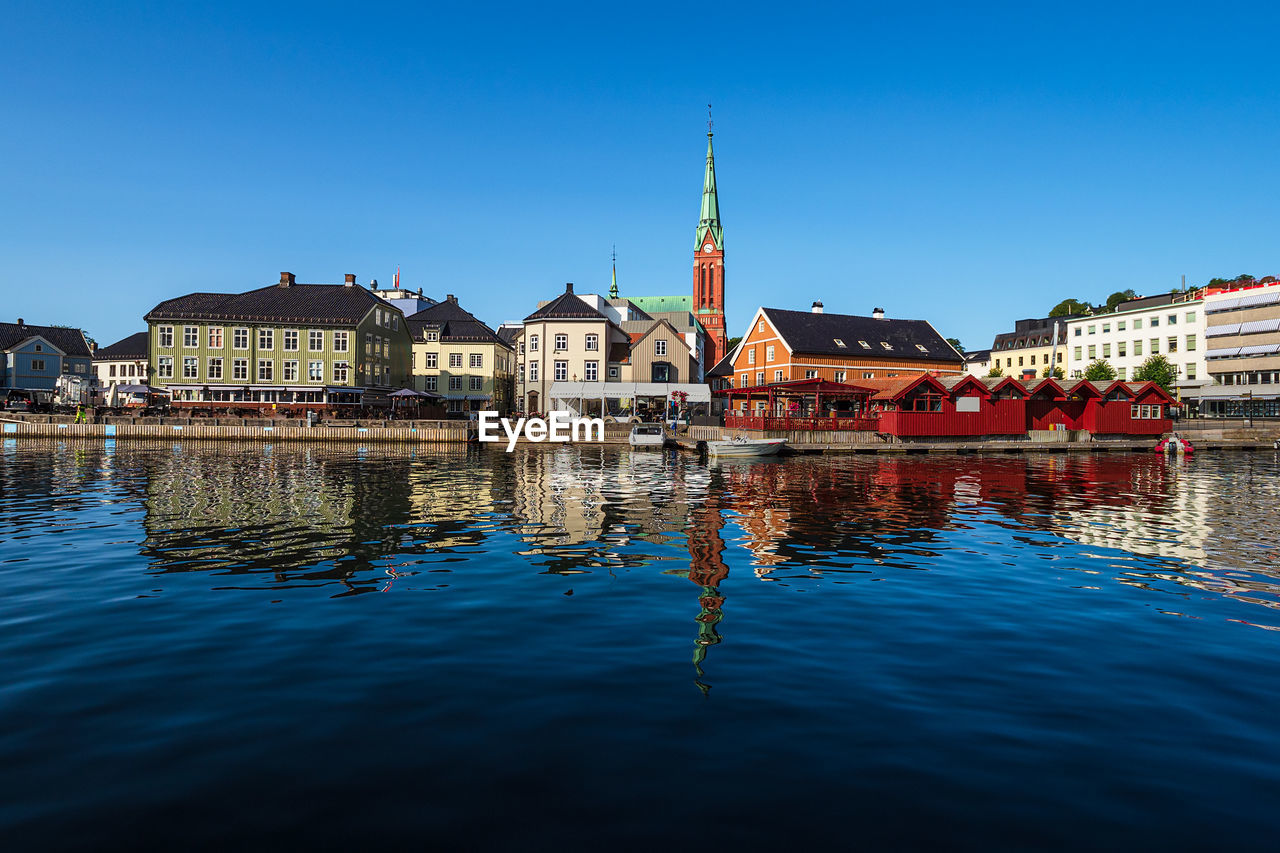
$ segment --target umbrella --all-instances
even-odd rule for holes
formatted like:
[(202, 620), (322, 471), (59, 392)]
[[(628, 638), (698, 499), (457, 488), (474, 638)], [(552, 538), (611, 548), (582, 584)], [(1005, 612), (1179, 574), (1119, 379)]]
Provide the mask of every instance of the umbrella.
[(421, 392), (407, 388), (403, 388), (391, 393), (387, 396), (395, 398), (415, 398), (425, 396), (427, 396)]

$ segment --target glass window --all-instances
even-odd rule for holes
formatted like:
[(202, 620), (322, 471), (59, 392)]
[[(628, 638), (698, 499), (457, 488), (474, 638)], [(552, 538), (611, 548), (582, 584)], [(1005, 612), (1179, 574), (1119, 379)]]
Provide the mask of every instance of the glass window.
[(539, 348), (539, 335), (533, 333), (529, 338), (529, 352), (537, 352)]
[(199, 346), (199, 329), (195, 326), (184, 326), (184, 347), (189, 348), (195, 348)]
[(766, 348), (766, 362), (770, 362), (774, 361), (775, 357), (775, 345), (768, 345)]
[(308, 362), (308, 382), (323, 382), (323, 361), (312, 360)]
[(1088, 359), (1092, 360), (1096, 359), (1097, 355), (1097, 349), (1096, 345), (1089, 345), (1088, 350)]
[[(782, 369), (778, 369), (774, 371), (773, 382), (779, 382), (783, 381), (783, 377), (784, 373)], [(837, 377), (841, 374), (837, 373)], [(841, 381), (838, 378), (837, 381)]]
[(449, 353), (449, 368), (462, 368), (462, 353)]
[(158, 345), (163, 348), (171, 348), (173, 345), (173, 326), (158, 326)]
[(1135, 340), (1133, 343), (1133, 356), (1139, 356), (1143, 355), (1143, 344), (1141, 340)]
[(1117, 353), (1118, 357), (1125, 357), (1127, 352), (1127, 343), (1123, 341), (1117, 343)]
[[(173, 366), (174, 364), (172, 356), (162, 356), (158, 358), (157, 376), (163, 378), (173, 378)], [(43, 360), (33, 360), (32, 365), (34, 370), (42, 370), (44, 366)]]
[(207, 375), (209, 380), (221, 380), (223, 377), (223, 359), (220, 357), (210, 357), (208, 361)]
[(1151, 338), (1149, 344), (1150, 342), (1150, 353), (1155, 354), (1159, 353), (1159, 338)]
[(1122, 320), (1117, 322), (1117, 331), (1125, 331), (1126, 329), (1127, 321)]
[(261, 350), (274, 350), (274, 329), (259, 329), (258, 334), (258, 348)]
[(1196, 373), (1196, 365), (1193, 363), (1187, 363), (1185, 366), (1185, 378), (1188, 380), (1194, 380), (1197, 378)]
[(532, 383), (538, 381), (539, 377), (539, 362), (535, 361), (529, 363), (529, 379)]
[(554, 362), (554, 370), (553, 375), (554, 381), (565, 381), (568, 377), (568, 370), (567, 366), (568, 362), (564, 360), (558, 360)]
[(471, 353), (469, 359), (469, 364), (470, 368), (483, 368), (483, 358), (482, 354), (476, 353)]
[(257, 377), (259, 382), (268, 382), (273, 380), (273, 362), (268, 359), (258, 359)]
[(755, 364), (755, 351), (754, 347), (747, 350), (748, 360), (748, 364)]
[(741, 379), (741, 387), (743, 388), (750, 387), (749, 378), (749, 373), (743, 373)]
[(1117, 378), (1122, 381), (1127, 381), (1127, 368), (1123, 367), (1119, 367), (1117, 370)]
[(1135, 318), (1133, 321), (1133, 329), (1138, 330), (1142, 328), (1142, 318)]
[(1168, 337), (1166, 344), (1166, 352), (1172, 353), (1178, 351), (1178, 339), (1175, 337)]
[(1186, 336), (1186, 351), (1195, 351), (1197, 347), (1196, 335), (1192, 334)]
[(1086, 328), (1089, 335), (1092, 335), (1096, 333), (1096, 325), (1090, 325)]
[(437, 391), (437, 384), (438, 380), (436, 376), (429, 376), (425, 378), (425, 390), (430, 391)]
[(563, 351), (567, 350), (567, 342), (568, 338), (567, 334), (556, 334), (554, 337), (554, 345), (555, 351)]
[(1168, 325), (1174, 325), (1177, 321), (1177, 314), (1171, 314), (1166, 317)]
[(345, 331), (333, 331), (333, 350), (336, 352), (348, 353), (349, 343), (349, 332)]
[(1154, 328), (1159, 326), (1159, 318), (1154, 316), (1149, 319), (1149, 324), (1148, 324), (1150, 328)]
[(282, 346), (284, 351), (297, 351), (299, 348), (299, 332), (296, 330), (283, 330), (283, 341)]
[(757, 386), (765, 384), (765, 375), (763, 371), (761, 371), (756, 373), (756, 382)]
[(587, 334), (585, 337), (585, 349), (588, 351), (599, 351), (599, 336), (596, 334)]
[(198, 378), (198, 359), (195, 357), (183, 357), (183, 379), (193, 379)]
[(818, 374), (818, 370), (805, 370), (805, 379), (813, 379), (817, 378)]
[(469, 389), (473, 391), (480, 391), (483, 387), (483, 377), (477, 376), (469, 376)]
[(246, 328), (237, 328), (233, 330), (233, 348), (238, 349), (248, 349), (249, 343), (249, 330)]
[(1082, 360), (1083, 356), (1083, 350), (1082, 346), (1074, 346), (1073, 357), (1076, 361)]
[(248, 377), (248, 359), (238, 358), (233, 360), (233, 372), (232, 376), (233, 380), (243, 381), (247, 381)]
[(1110, 324), (1102, 324), (1102, 333), (1106, 334), (1110, 332)]
[(1081, 327), (1077, 326), (1078, 327), (1074, 327), (1074, 335), (1076, 336), (1080, 336), (1082, 332)]
[(323, 351), (324, 345), (324, 332), (321, 330), (308, 330), (308, 350), (311, 352), (318, 352)]
[[(655, 340), (655, 356), (667, 356), (667, 346), (668, 342), (665, 340)], [(768, 349), (772, 350), (772, 346)]]
[(1196, 312), (1187, 312), (1184, 320), (1188, 323), (1194, 323), (1196, 318)]
[(438, 354), (433, 352), (425, 353), (425, 367), (428, 369), (438, 369)]
[(1111, 357), (1111, 345), (1108, 343), (1104, 343), (1102, 346), (1102, 355), (1104, 359)]
[(841, 383), (845, 382), (846, 375), (846, 371), (835, 371), (834, 375), (834, 379), (837, 383)]
[(584, 363), (584, 381), (589, 382), (594, 382), (598, 381), (598, 361), (588, 361)]
[(208, 347), (212, 349), (221, 349), (223, 346), (223, 329), (220, 327), (212, 327), (208, 329)]
[(449, 377), (449, 390), (462, 390), (462, 377), (459, 376)]
[(347, 383), (349, 375), (349, 362), (343, 361), (338, 361), (333, 363), (333, 381), (336, 383)]
[(298, 378), (298, 372), (299, 362), (296, 360), (287, 360), (283, 362), (282, 371), (282, 380), (285, 382), (296, 382)]

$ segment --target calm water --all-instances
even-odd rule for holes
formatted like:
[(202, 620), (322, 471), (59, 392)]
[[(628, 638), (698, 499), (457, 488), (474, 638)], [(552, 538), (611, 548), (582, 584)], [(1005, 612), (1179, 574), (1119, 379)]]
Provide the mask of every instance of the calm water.
[(426, 849), (777, 849), (817, 841), (843, 849), (967, 844), (984, 848), (1275, 848), (1280, 790), (1280, 464), (1275, 453), (1205, 455), (1183, 463), (1150, 456), (830, 458), (715, 464), (601, 448), (466, 453), (286, 446), (15, 444), (0, 445), (0, 832), (8, 849), (371, 846), (391, 842)]

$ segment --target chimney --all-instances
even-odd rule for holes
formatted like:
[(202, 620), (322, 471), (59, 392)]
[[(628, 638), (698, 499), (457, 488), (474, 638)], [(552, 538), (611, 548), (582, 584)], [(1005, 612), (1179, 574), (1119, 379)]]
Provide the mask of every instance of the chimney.
[(568, 282), (566, 285), (566, 291), (565, 289), (566, 294), (572, 294), (574, 291), (574, 286), (572, 282)]
[(421, 297), (423, 296), (423, 288), (419, 286), (418, 292), (418, 296)]
[(279, 287), (288, 287), (295, 284), (295, 275), (290, 272), (282, 271), (280, 275)]
[(354, 286), (356, 279), (356, 274), (345, 274), (344, 278), (346, 286)]
[(877, 307), (873, 309), (872, 316), (874, 319), (881, 320), (885, 319), (885, 313), (883, 308)]
[(372, 279), (369, 285), (370, 289), (376, 291), (378, 288), (378, 283), (376, 279)]
[(457, 297), (453, 294), (447, 294), (446, 299), (447, 302), (457, 304)]
[(17, 326), (21, 327), (24, 326), (24, 319), (20, 317), (18, 318), (17, 319)]
[(811, 313), (819, 314), (823, 313), (824, 307), (822, 301), (813, 301), (811, 309)]

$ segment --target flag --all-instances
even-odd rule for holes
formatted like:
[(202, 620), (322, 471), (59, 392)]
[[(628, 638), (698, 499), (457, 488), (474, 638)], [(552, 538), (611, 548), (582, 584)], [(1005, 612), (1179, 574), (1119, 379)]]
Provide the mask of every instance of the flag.
[(394, 278), (394, 289), (399, 291), (400, 284), (399, 286), (400, 273), (398, 265)]

